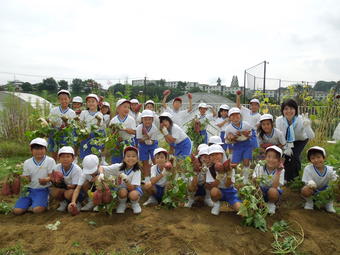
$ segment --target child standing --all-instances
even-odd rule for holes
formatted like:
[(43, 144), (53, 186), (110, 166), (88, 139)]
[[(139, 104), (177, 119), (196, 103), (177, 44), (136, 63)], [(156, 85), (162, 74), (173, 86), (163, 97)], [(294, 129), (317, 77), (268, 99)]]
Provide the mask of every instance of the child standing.
[(222, 146), (224, 150), (227, 150), (228, 146), (229, 145), (225, 143), (225, 129), (228, 124), (229, 124), (228, 113), (228, 112), (230, 108), (228, 105), (224, 104), (222, 104), (219, 108), (218, 113), (218, 117), (216, 120), (216, 124), (217, 126), (220, 130), (220, 136), (223, 142), (223, 144)]
[(264, 197), (265, 202), (267, 202), (268, 209), (270, 214), (275, 214), (276, 207), (276, 203), (279, 199), (283, 192), (281, 188), (284, 184), (284, 172), (282, 158), (282, 154), (283, 156), (282, 150), (278, 147), (274, 145), (266, 148), (265, 153), (265, 158), (266, 164), (263, 166), (257, 165), (253, 173), (253, 177), (256, 182), (256, 177), (261, 179), (260, 183), (260, 187)]
[[(116, 104), (116, 107), (117, 115), (111, 120), (109, 125), (115, 124), (119, 124), (123, 125), (123, 129), (119, 130), (119, 134), (121, 138), (121, 143), (128, 145), (134, 145), (134, 137), (136, 133), (136, 125), (135, 121), (129, 114), (130, 108), (130, 104), (129, 100), (125, 99), (119, 99)], [(123, 154), (118, 156), (112, 156), (111, 161), (113, 163), (121, 163), (123, 158)]]
[(251, 139), (250, 139), (252, 131), (252, 127), (245, 121), (241, 121), (240, 108), (231, 108), (228, 113), (230, 122), (226, 128), (225, 132), (226, 138), (227, 143), (233, 143), (233, 152), (231, 162), (235, 164), (240, 164), (238, 163), (243, 162), (243, 171), (244, 183), (248, 183), (250, 161), (252, 158), (252, 148), (253, 150)]
[(41, 138), (35, 138), (30, 143), (30, 147), (32, 155), (32, 158), (28, 159), (24, 162), (23, 169), (23, 173), (21, 177), (29, 181), (29, 187), (27, 196), (21, 197), (18, 199), (14, 207), (13, 212), (16, 215), (20, 215), (25, 213), (30, 206), (34, 213), (40, 213), (45, 211), (48, 207), (48, 200), (50, 181), (50, 177), (53, 169), (55, 165), (55, 161), (53, 158), (46, 156), (47, 148), (47, 141)]
[[(78, 185), (79, 179), (82, 173), (81, 168), (77, 164), (73, 163), (75, 155), (72, 147), (68, 146), (63, 146), (58, 152), (58, 157), (60, 163), (55, 166), (54, 171), (62, 172), (63, 176), (63, 182), (66, 186), (62, 188), (55, 187), (51, 188), (51, 196), (59, 200), (60, 204), (56, 211), (64, 212), (68, 205), (68, 204), (72, 199), (73, 193), (77, 185)], [(82, 192), (78, 199), (77, 206), (79, 211), (81, 206), (80, 203), (84, 198), (84, 194)]]
[(151, 166), (149, 162), (150, 158), (154, 162), (154, 151), (158, 146), (158, 142), (157, 137), (159, 132), (155, 125), (153, 124), (153, 120), (154, 116), (153, 112), (149, 110), (144, 110), (141, 115), (142, 124), (138, 125), (136, 132), (136, 138), (138, 139), (139, 149), (139, 158), (142, 162), (143, 166), (143, 175), (145, 179), (145, 182), (149, 182), (150, 178), (150, 170)]
[(213, 201), (211, 199), (210, 194), (210, 190), (206, 188), (205, 189), (206, 174), (210, 166), (210, 163), (209, 148), (204, 148), (200, 150), (199, 151), (197, 156), (198, 157), (193, 159), (194, 172), (195, 174), (192, 178), (189, 185), (188, 190), (188, 202), (183, 206), (186, 207), (191, 208), (197, 196), (204, 197), (204, 203), (210, 207), (214, 206), (213, 205)]
[[(72, 199), (68, 206), (68, 211), (70, 212), (72, 211), (72, 207), (76, 207), (77, 206), (77, 202), (82, 194), (87, 195), (89, 190), (90, 190), (94, 191), (95, 187), (94, 183), (98, 179), (99, 175), (98, 167), (99, 165), (99, 160), (97, 156), (92, 154), (86, 156), (85, 157), (82, 164), (83, 164), (83, 170), (76, 187), (72, 195)], [(92, 210), (94, 206), (92, 198), (88, 197), (88, 203), (80, 209), (82, 210), (80, 211), (88, 211)]]
[(110, 104), (107, 102), (103, 102), (101, 108), (101, 112), (103, 115), (103, 124), (105, 128), (107, 128), (111, 119), (110, 115), (111, 113), (110, 108)]
[(257, 136), (260, 147), (262, 152), (264, 152), (266, 148), (270, 146), (275, 145), (281, 148), (282, 149), (286, 142), (284, 137), (282, 133), (279, 129), (275, 128), (274, 129), (273, 116), (270, 114), (263, 114), (260, 118), (260, 122), (257, 131)]
[(192, 149), (192, 142), (184, 131), (184, 130), (179, 127), (178, 125), (173, 123), (171, 114), (167, 112), (163, 112), (160, 116), (159, 118), (160, 120), (160, 124), (161, 128), (160, 129), (167, 143), (169, 143), (172, 148), (174, 148), (174, 156), (178, 157), (183, 158), (190, 156)]
[[(80, 121), (85, 122), (86, 127), (90, 128), (94, 125), (98, 126), (98, 131), (103, 133), (104, 131), (103, 120), (103, 116), (98, 107), (99, 99), (97, 95), (93, 94), (89, 94), (86, 98), (87, 110), (83, 110), (80, 115)], [(91, 144), (91, 140), (95, 138), (96, 136), (94, 132), (91, 132), (90, 137), (80, 142), (80, 158), (83, 159), (88, 155), (92, 154), (92, 147), (95, 147), (96, 149), (100, 149), (103, 147), (94, 145)]]
[[(217, 116), (217, 114), (215, 110), (211, 105), (207, 105), (206, 103), (200, 103), (198, 107), (199, 111), (199, 113), (197, 117), (201, 125), (205, 125), (210, 121)], [(206, 129), (201, 128), (200, 133), (201, 136), (203, 136), (203, 143), (208, 143), (208, 134)], [(208, 109), (211, 109), (212, 113), (212, 115), (208, 115), (207, 112)]]
[(214, 202), (211, 211), (212, 215), (219, 215), (221, 205), (219, 201), (226, 201), (232, 206), (235, 211), (238, 211), (241, 205), (241, 201), (238, 196), (237, 189), (233, 185), (235, 181), (235, 175), (234, 171), (230, 166), (229, 161), (223, 162), (223, 156), (224, 152), (223, 148), (219, 145), (213, 145), (209, 147), (209, 152), (211, 164), (212, 164), (207, 172), (206, 177), (206, 186), (210, 191), (212, 201)]
[(131, 99), (130, 102), (130, 108), (129, 115), (134, 118), (135, 121), (137, 125), (140, 124), (141, 118), (141, 113), (139, 112), (141, 107), (141, 105), (137, 99)]
[(168, 160), (168, 153), (165, 149), (161, 148), (158, 148), (154, 150), (155, 163), (151, 168), (151, 178), (150, 182), (147, 182), (144, 187), (145, 187), (146, 192), (150, 195), (148, 199), (143, 205), (146, 206), (150, 204), (156, 204), (161, 202), (163, 197), (164, 193), (165, 186), (167, 182), (166, 175), (167, 177), (167, 170), (165, 167), (165, 165)]
[(144, 107), (145, 110), (151, 110), (154, 114), (154, 122), (153, 124), (158, 128), (160, 127), (159, 118), (159, 117), (155, 111), (155, 104), (153, 100), (149, 100), (145, 102)]
[[(303, 209), (313, 210), (314, 204), (313, 199), (313, 195), (320, 191), (324, 190), (329, 186), (327, 186), (330, 181), (335, 181), (338, 177), (336, 173), (333, 169), (333, 167), (325, 165), (326, 152), (323, 147), (315, 146), (308, 149), (307, 153), (307, 157), (311, 164), (307, 165), (303, 172), (302, 180), (305, 184), (301, 191), (301, 195), (307, 200)], [(333, 201), (331, 201), (325, 205), (326, 212), (334, 213), (336, 212), (333, 205)]]
[[(50, 120), (53, 126), (57, 129), (61, 129), (65, 128), (68, 124), (68, 119), (73, 119), (76, 117), (76, 113), (71, 109), (69, 107), (71, 96), (70, 92), (66, 90), (60, 90), (57, 94), (59, 103), (60, 105), (51, 109), (48, 119)], [(53, 134), (52, 133), (48, 140), (48, 147), (50, 152), (52, 152), (52, 157), (56, 160), (57, 156), (57, 152), (63, 145), (67, 145), (65, 139), (62, 139), (62, 141), (57, 141), (53, 138)]]
[(135, 214), (141, 213), (141, 208), (139, 204), (139, 200), (143, 193), (141, 186), (141, 173), (138, 162), (138, 149), (132, 146), (129, 146), (124, 149), (123, 156), (123, 163), (119, 163), (113, 164), (109, 166), (102, 166), (99, 168), (100, 174), (100, 178), (102, 178), (106, 175), (110, 175), (118, 177), (119, 187), (118, 192), (118, 196), (119, 204), (116, 210), (117, 213), (121, 214), (125, 212), (127, 206), (126, 204), (128, 199), (130, 200), (132, 209)]
[(83, 100), (80, 96), (77, 96), (73, 98), (72, 101), (72, 108), (76, 114), (78, 116), (79, 116), (82, 110)]

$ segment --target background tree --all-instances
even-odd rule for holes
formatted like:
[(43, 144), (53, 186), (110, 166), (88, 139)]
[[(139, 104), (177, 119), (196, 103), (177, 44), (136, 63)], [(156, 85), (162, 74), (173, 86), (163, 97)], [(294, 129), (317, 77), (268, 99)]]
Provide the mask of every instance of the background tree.
[(72, 89), (72, 93), (75, 94), (80, 94), (82, 92), (83, 88), (83, 83), (81, 79), (75, 78), (77, 79), (73, 79), (72, 82), (71, 87)]
[(61, 80), (58, 82), (59, 86), (59, 90), (65, 89), (63, 90), (68, 90), (69, 88), (68, 82), (64, 80)]
[(27, 82), (23, 82), (25, 83), (21, 84), (21, 89), (22, 87), (23, 92), (29, 92), (33, 91), (33, 87), (31, 83)]
[(44, 79), (42, 83), (43, 90), (47, 90), (49, 92), (57, 92), (58, 88), (58, 85), (54, 78), (50, 77), (51, 78)]

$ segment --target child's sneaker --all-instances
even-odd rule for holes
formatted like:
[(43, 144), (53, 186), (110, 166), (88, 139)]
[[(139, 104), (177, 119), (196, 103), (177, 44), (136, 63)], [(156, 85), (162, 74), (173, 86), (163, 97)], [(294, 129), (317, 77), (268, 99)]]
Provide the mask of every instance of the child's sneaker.
[(121, 214), (125, 212), (126, 208), (126, 199), (124, 200), (120, 200), (120, 202), (118, 206), (117, 205), (116, 213)]
[(141, 212), (142, 210), (138, 201), (132, 201), (131, 204), (131, 208), (133, 209), (133, 213), (136, 214), (142, 213)]
[(195, 202), (194, 198), (190, 197), (189, 197), (188, 201), (184, 204), (184, 207), (189, 208), (191, 208), (194, 202)]
[(307, 197), (306, 202), (304, 206), (304, 209), (309, 210), (313, 210), (314, 208), (314, 203), (312, 198), (308, 198)]
[(269, 214), (275, 214), (276, 206), (274, 203), (267, 203), (267, 207), (268, 207)]
[(66, 209), (68, 205), (68, 204), (66, 200), (62, 200), (64, 201), (61, 201), (58, 208), (57, 207), (57, 211), (62, 212), (64, 212)]
[(143, 206), (146, 206), (150, 204), (157, 204), (158, 203), (157, 199), (153, 196), (150, 196), (147, 201), (143, 203)]
[(214, 206), (214, 203), (210, 197), (208, 198), (206, 198), (205, 197), (204, 202), (207, 206), (212, 207)]
[(80, 209), (82, 210), (80, 211), (89, 211), (93, 209), (94, 205), (92, 199), (89, 199), (88, 203)]
[(95, 212), (99, 212), (99, 208), (98, 205), (94, 207), (93, 210)]
[(211, 214), (215, 215), (219, 215), (220, 211), (220, 205), (221, 207), (220, 201), (216, 201), (218, 202), (214, 202), (214, 204), (211, 210)]
[(326, 211), (330, 213), (336, 213), (336, 210), (335, 210), (333, 205), (333, 201), (330, 202), (325, 205), (325, 207)]

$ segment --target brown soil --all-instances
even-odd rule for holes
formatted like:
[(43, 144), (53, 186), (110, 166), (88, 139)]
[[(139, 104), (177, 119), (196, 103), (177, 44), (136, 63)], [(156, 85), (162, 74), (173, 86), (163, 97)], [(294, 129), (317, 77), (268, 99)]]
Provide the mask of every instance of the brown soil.
[[(74, 217), (65, 213), (59, 213), (52, 209), (40, 215), (29, 213), (23, 216), (5, 215), (0, 215), (0, 248), (8, 247), (20, 243), (24, 251), (30, 254), (94, 254), (99, 251), (114, 252), (121, 254), (270, 254), (273, 237), (270, 231), (265, 233), (250, 227), (243, 226), (241, 217), (225, 207), (219, 216), (210, 215), (210, 209), (206, 207), (195, 207), (191, 209), (179, 208), (172, 210), (151, 207), (144, 208), (141, 215), (134, 215), (130, 209), (123, 215), (116, 214), (109, 216), (102, 213), (82, 213)], [(298, 221), (304, 229), (305, 237), (304, 241), (298, 250), (307, 254), (340, 254), (340, 215), (330, 214), (320, 210), (308, 211), (302, 209), (300, 196), (286, 189), (278, 212), (273, 216), (268, 218), (269, 227), (276, 221), (283, 219), (287, 221)], [(52, 231), (45, 228), (45, 224), (54, 223), (58, 220), (62, 222), (57, 231)], [(95, 226), (87, 223), (94, 220)]]

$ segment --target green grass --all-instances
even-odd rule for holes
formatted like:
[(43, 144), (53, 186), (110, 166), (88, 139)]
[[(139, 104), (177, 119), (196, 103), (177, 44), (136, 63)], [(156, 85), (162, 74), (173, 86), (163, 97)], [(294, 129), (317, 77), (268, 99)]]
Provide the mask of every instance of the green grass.
[(24, 156), (28, 157), (30, 156), (29, 145), (11, 141), (2, 141), (0, 144), (0, 158), (10, 157), (15, 156)]
[(29, 254), (25, 252), (22, 248), (20, 244), (18, 244), (13, 246), (7, 247), (0, 249), (0, 255), (20, 255)]
[(16, 165), (19, 164), (23, 163), (24, 161), (30, 157), (31, 156), (14, 156), (10, 157), (6, 157), (8, 158), (0, 157), (0, 180), (2, 180), (7, 174), (11, 172), (11, 170), (15, 169)]

